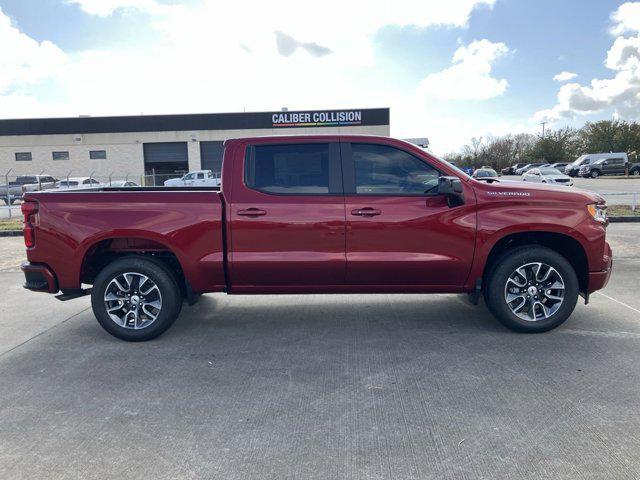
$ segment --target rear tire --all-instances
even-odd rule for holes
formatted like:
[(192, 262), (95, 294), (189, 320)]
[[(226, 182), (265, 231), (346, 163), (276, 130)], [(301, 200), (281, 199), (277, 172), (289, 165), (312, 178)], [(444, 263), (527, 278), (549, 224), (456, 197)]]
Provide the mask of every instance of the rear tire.
[(180, 288), (170, 270), (161, 262), (155, 259), (141, 256), (129, 256), (114, 261), (106, 266), (97, 276), (92, 289), (91, 300), (93, 312), (100, 325), (110, 334), (120, 339), (133, 342), (150, 340), (164, 333), (176, 320), (182, 307), (183, 300)]
[(496, 261), (487, 276), (487, 283), (484, 291), (485, 301), (490, 311), (503, 325), (517, 332), (530, 333), (538, 333), (552, 330), (566, 321), (573, 311), (577, 302), (579, 290), (578, 278), (572, 266), (563, 256), (548, 248), (535, 245), (528, 245), (505, 252)]

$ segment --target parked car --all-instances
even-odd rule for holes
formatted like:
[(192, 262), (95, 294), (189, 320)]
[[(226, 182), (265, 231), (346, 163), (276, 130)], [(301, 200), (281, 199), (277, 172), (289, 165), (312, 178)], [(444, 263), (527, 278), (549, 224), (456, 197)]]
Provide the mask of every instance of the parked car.
[(581, 156), (572, 163), (566, 166), (564, 173), (572, 177), (580, 175), (581, 168), (587, 166), (600, 160), (605, 160), (611, 158), (623, 159), (625, 165), (628, 161), (627, 153), (605, 153), (603, 154), (586, 154)]
[(488, 167), (483, 167), (479, 169), (476, 169), (473, 173), (472, 177), (477, 179), (486, 178), (496, 178), (499, 176), (497, 172), (493, 169)]
[(45, 190), (56, 187), (57, 179), (49, 175), (20, 175), (22, 176), (17, 176), (15, 181), (9, 183), (7, 189), (7, 185), (0, 186), (0, 198), (7, 204), (12, 204), (22, 198), (23, 193), (28, 191)]
[(535, 168), (528, 171), (522, 175), (522, 181), (535, 182), (572, 186), (574, 181), (569, 176), (564, 174), (559, 169), (548, 167), (543, 167), (541, 168)]
[(105, 185), (107, 186), (116, 188), (127, 187), (139, 187), (140, 185), (132, 181), (124, 180), (117, 180), (115, 181), (110, 182), (112, 183)]
[(57, 189), (61, 190), (76, 189), (91, 188), (95, 188), (105, 186), (94, 178), (86, 177), (70, 177), (60, 181), (58, 183)]
[(187, 186), (220, 186), (220, 178), (216, 177), (211, 170), (200, 170), (187, 173), (183, 177), (166, 180), (164, 186), (170, 187)]
[(626, 172), (627, 160), (625, 155), (625, 158), (619, 157), (602, 158), (580, 167), (579, 174), (582, 177), (598, 178), (599, 176), (608, 175), (624, 175)]
[(184, 299), (193, 304), (200, 293), (225, 292), (230, 294), (351, 293), (468, 293), (475, 304), (482, 293), (491, 312), (506, 326), (520, 332), (543, 332), (557, 327), (570, 316), (581, 293), (585, 298), (606, 285), (611, 274), (612, 252), (606, 241), (606, 205), (601, 196), (585, 191), (518, 182), (481, 182), (412, 144), (383, 136), (303, 136), (238, 138), (225, 141), (222, 187), (153, 189), (132, 193), (127, 189), (28, 192), (22, 207), (28, 263), (22, 266), (28, 290), (61, 293), (62, 301), (90, 293), (93, 311), (101, 325), (112, 335), (128, 341), (144, 341), (164, 333), (178, 317)]
[(531, 163), (529, 164), (528, 164), (523, 167), (519, 168), (515, 171), (516, 175), (521, 175), (527, 171), (533, 168), (545, 166), (549, 165), (545, 163)]
[(522, 163), (517, 163), (515, 164), (507, 167), (501, 170), (502, 175), (515, 175), (516, 170), (520, 168), (524, 167), (528, 164)]

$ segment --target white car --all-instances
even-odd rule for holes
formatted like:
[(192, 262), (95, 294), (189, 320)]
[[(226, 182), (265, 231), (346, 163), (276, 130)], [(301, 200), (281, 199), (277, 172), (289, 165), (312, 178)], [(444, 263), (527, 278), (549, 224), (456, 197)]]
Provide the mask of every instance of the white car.
[(573, 186), (573, 182), (572, 178), (564, 174), (559, 170), (555, 168), (545, 167), (535, 168), (528, 171), (522, 175), (522, 181), (546, 183), (569, 186)]
[(209, 170), (200, 170), (187, 173), (183, 177), (166, 180), (163, 185), (169, 187), (190, 186), (220, 186), (220, 179)]
[(56, 188), (65, 190), (66, 189), (72, 189), (95, 188), (105, 186), (94, 178), (86, 177), (70, 177), (59, 181)]
[(119, 188), (126, 187), (137, 187), (141, 186), (134, 182), (125, 180), (115, 180), (117, 181), (113, 181), (108, 185), (107, 186)]

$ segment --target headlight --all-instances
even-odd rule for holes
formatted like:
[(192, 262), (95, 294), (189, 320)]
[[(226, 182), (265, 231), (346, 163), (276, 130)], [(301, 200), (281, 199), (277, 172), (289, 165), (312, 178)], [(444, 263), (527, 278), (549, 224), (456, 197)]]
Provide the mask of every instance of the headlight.
[(586, 206), (592, 217), (597, 221), (603, 223), (607, 223), (607, 209), (606, 205), (602, 204), (591, 204)]

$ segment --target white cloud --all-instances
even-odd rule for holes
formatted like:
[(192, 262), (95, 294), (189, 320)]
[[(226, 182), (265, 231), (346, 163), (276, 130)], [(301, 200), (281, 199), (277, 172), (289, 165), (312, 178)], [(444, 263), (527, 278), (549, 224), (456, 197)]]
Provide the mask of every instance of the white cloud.
[(553, 79), (555, 81), (564, 83), (577, 77), (578, 75), (574, 73), (566, 71), (564, 71), (554, 76)]
[(178, 9), (178, 6), (161, 4), (155, 0), (66, 0), (67, 3), (77, 5), (85, 12), (89, 14), (106, 17), (117, 11), (137, 10), (154, 15), (163, 15), (171, 13)]
[(604, 63), (614, 74), (613, 78), (594, 79), (587, 85), (576, 83), (569, 83), (562, 86), (558, 92), (556, 105), (549, 109), (542, 110), (535, 113), (533, 119), (537, 121), (544, 120), (552, 121), (560, 119), (601, 112), (607, 109), (612, 109), (614, 114), (621, 118), (639, 119), (640, 111), (640, 34), (640, 2), (627, 2), (619, 7), (611, 16), (614, 23), (611, 32), (618, 35), (626, 33), (633, 33), (637, 35), (628, 37), (618, 36), (609, 50)]
[[(496, 0), (450, 0), (444, 3), (438, 0), (370, 0), (364, 9), (362, 3), (333, 0), (317, 3), (283, 0), (276, 3), (251, 0), (235, 0), (220, 8), (219, 0), (202, 0), (194, 6), (171, 7), (154, 0), (68, 0), (88, 14), (106, 16), (134, 10), (150, 15), (157, 41), (126, 47), (81, 51), (65, 55), (55, 45), (26, 38), (37, 45), (48, 45), (63, 56), (64, 68), (42, 68), (43, 74), (32, 78), (50, 78), (56, 89), (44, 95), (31, 93), (26, 75), (18, 74), (12, 76), (20, 91), (0, 93), (0, 117), (14, 117), (139, 114), (269, 110), (287, 106), (291, 109), (369, 107), (391, 106), (393, 134), (401, 136), (429, 136), (445, 151), (457, 147), (476, 133), (485, 135), (486, 125), (466, 119), (464, 134), (454, 135), (456, 119), (451, 117), (446, 122), (413, 91), (399, 96), (397, 86), (390, 82), (370, 82), (371, 66), (376, 64), (372, 46), (374, 33), (386, 25), (412, 25), (423, 28), (438, 26), (465, 28), (475, 7), (492, 7)], [(485, 41), (480, 41), (476, 53), (486, 61)], [(472, 66), (476, 60), (460, 53), (460, 62)], [(494, 47), (493, 55), (500, 56), (504, 47)], [(496, 80), (499, 88), (506, 88), (506, 80)], [(465, 47), (472, 57), (476, 46)], [(6, 56), (4, 49), (0, 49), (0, 60)], [(14, 60), (10, 67), (13, 72), (18, 64)], [(164, 8), (172, 8), (170, 16)]]
[(631, 32), (640, 32), (640, 2), (625, 2), (610, 16), (615, 25), (611, 29), (611, 33), (614, 35), (620, 35)]
[(507, 79), (498, 79), (491, 76), (493, 63), (498, 59), (510, 52), (509, 48), (503, 43), (495, 43), (484, 39), (474, 41), (467, 46), (460, 46), (453, 55), (452, 66), (442, 71), (427, 76), (421, 83), (421, 91), (429, 95), (444, 99), (484, 100), (502, 95), (508, 87)]
[(21, 32), (12, 23), (10, 18), (0, 10), (0, 45), (4, 46), (0, 50), (0, 95), (11, 88), (15, 88), (25, 85), (36, 83), (49, 77), (61, 68), (66, 63), (67, 58), (63, 51), (49, 41), (38, 42)]

